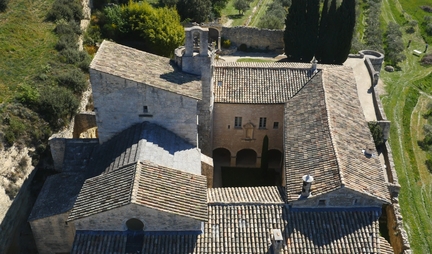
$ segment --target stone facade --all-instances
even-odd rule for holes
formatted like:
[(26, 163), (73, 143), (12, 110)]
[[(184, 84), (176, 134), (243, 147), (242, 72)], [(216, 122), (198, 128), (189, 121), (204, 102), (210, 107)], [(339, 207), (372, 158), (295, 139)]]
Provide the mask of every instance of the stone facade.
[(68, 212), (44, 218), (30, 221), (30, 225), (32, 229), (33, 234), (39, 253), (44, 253), (48, 254), (55, 253), (68, 253), (71, 249), (74, 240), (75, 232), (75, 228), (73, 223), (65, 223), (68, 216)]
[[(269, 150), (274, 149), (283, 152), (283, 128), (284, 104), (230, 104), (216, 103), (214, 107), (214, 120), (213, 124), (214, 136), (213, 145), (214, 149), (220, 148), (224, 148), (230, 151), (232, 161), (230, 166), (235, 166), (236, 153), (243, 149), (253, 149), (257, 154), (257, 166), (260, 166), (260, 160), (263, 142), (263, 138), (267, 135), (269, 139)], [(260, 117), (266, 117), (266, 128), (259, 128)], [(241, 127), (235, 127), (235, 117), (242, 117)], [(252, 132), (247, 134), (247, 129), (252, 126)], [(274, 122), (278, 122), (278, 128), (274, 128)], [(252, 125), (246, 126), (250, 122)]]
[(283, 35), (284, 31), (282, 30), (277, 30), (261, 29), (250, 27), (244, 27), (223, 27), (221, 34), (223, 39), (229, 39), (232, 43), (238, 47), (242, 44), (244, 44), (248, 47), (250, 47), (261, 50), (280, 51), (282, 52), (284, 47)]
[(130, 204), (128, 205), (103, 212), (90, 216), (79, 219), (73, 221), (77, 230), (92, 230), (115, 231), (122, 231), (127, 230), (126, 222), (130, 219), (134, 218), (140, 220), (144, 225), (144, 231), (202, 231), (202, 223), (198, 220), (161, 211), (134, 204)]
[(184, 96), (174, 93), (105, 73), (90, 69), (96, 116), (100, 143), (107, 141), (114, 135), (136, 123), (147, 121), (160, 125), (182, 137), (193, 145), (197, 145), (197, 100), (189, 97)]
[(213, 159), (203, 154), (201, 154), (201, 175), (206, 176), (207, 182), (207, 186), (208, 188), (212, 188), (213, 186), (214, 168), (213, 163)]
[(292, 207), (303, 207), (301, 208), (309, 207), (313, 208), (328, 207), (381, 207), (383, 204), (383, 202), (374, 198), (351, 190), (346, 188), (341, 188), (337, 190), (317, 196), (313, 196), (313, 190), (314, 186), (312, 183), (312, 195), (307, 198), (302, 198), (298, 200), (291, 202)]

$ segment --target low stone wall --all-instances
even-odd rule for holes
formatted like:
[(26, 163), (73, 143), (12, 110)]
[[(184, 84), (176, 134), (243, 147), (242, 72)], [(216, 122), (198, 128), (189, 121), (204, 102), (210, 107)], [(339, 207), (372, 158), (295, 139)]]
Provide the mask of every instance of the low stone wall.
[(283, 51), (284, 46), (283, 35), (284, 31), (282, 30), (258, 29), (259, 28), (236, 26), (238, 27), (222, 27), (221, 37), (225, 39), (230, 39), (231, 43), (238, 47), (242, 44), (244, 44), (248, 47), (261, 50), (278, 51)]
[[(391, 195), (392, 204), (386, 207), (387, 222), (387, 226), (389, 233), (390, 242), (396, 254), (397, 253), (402, 253), (407, 254), (412, 253), (409, 242), (407, 233), (403, 227), (403, 219), (398, 201), (398, 196), (400, 189), (391, 150), (389, 143), (385, 142), (382, 153), (384, 158), (387, 176), (388, 176), (388, 188)], [(382, 57), (379, 64), (375, 55), (371, 58), (366, 57), (376, 51), (361, 51), (359, 52), (365, 56), (365, 63), (374, 85), (372, 90), (373, 102), (378, 122), (383, 122), (389, 129), (389, 126), (376, 86), (375, 86), (378, 82), (379, 76), (379, 72), (381, 68), (383, 57), (383, 55), (378, 52)]]

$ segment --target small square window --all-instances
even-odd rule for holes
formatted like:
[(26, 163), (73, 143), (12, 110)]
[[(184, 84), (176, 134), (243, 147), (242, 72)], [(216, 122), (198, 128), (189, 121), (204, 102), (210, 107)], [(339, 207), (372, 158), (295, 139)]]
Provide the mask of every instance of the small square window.
[(148, 106), (143, 106), (143, 113), (148, 113)]
[(274, 122), (273, 127), (273, 129), (278, 129), (279, 125), (279, 122)]
[(326, 204), (326, 200), (319, 200), (318, 205), (321, 206), (325, 206)]
[(217, 84), (219, 87), (223, 85), (223, 81), (218, 81)]
[(237, 128), (241, 128), (242, 126), (242, 117), (235, 117), (235, 122), (234, 127)]
[(259, 124), (259, 128), (266, 128), (266, 117), (260, 117)]
[(230, 125), (228, 125), (228, 129), (230, 129)]

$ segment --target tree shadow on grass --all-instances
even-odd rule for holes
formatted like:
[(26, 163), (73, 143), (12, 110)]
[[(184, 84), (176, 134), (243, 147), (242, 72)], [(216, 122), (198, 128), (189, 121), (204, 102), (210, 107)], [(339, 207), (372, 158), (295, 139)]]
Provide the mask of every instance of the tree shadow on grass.
[(244, 14), (234, 14), (232, 15), (231, 15), (226, 16), (230, 19), (240, 19), (244, 17)]

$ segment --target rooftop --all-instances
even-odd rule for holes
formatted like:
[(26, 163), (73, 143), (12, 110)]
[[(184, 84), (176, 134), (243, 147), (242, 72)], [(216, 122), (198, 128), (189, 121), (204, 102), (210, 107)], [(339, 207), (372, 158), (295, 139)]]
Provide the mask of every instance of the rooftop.
[(185, 216), (204, 221), (207, 220), (206, 177), (189, 173), (174, 169), (164, 167), (148, 162), (140, 162), (125, 166), (114, 171), (108, 172), (86, 180), (80, 192), (68, 219), (70, 221), (93, 215), (105, 211), (117, 208), (131, 203), (140, 205), (174, 214)]
[(99, 71), (108, 74), (151, 86), (199, 100), (202, 98), (200, 77), (185, 73), (178, 69), (175, 64), (171, 62), (169, 58), (159, 56), (105, 40), (101, 45), (95, 57), (90, 65), (90, 69)]
[(365, 156), (361, 150), (375, 146), (358, 99), (355, 80), (353, 80), (351, 67), (338, 67), (324, 70), (311, 79), (296, 96), (287, 102), (285, 113), (285, 151), (287, 191), (288, 202), (296, 199), (301, 191), (302, 176), (308, 174), (314, 176), (314, 195), (325, 193), (339, 188), (346, 187), (358, 192), (377, 198), (385, 202), (389, 202), (389, 194), (378, 157)]
[[(113, 232), (91, 231), (78, 231), (75, 240), (71, 253), (88, 253), (94, 250), (101, 250), (99, 253), (127, 253), (132, 251), (142, 253), (169, 254), (182, 253), (268, 253), (271, 248), (270, 229), (280, 229), (284, 238), (281, 253), (392, 253), (388, 243), (379, 235), (379, 221), (380, 209), (366, 209), (361, 211), (325, 209), (319, 210), (304, 209), (291, 210), (285, 205), (270, 204), (268, 205), (209, 205), (209, 219), (204, 228), (204, 233), (180, 232), (163, 233), (153, 232)], [(135, 242), (133, 251), (126, 243)]]

